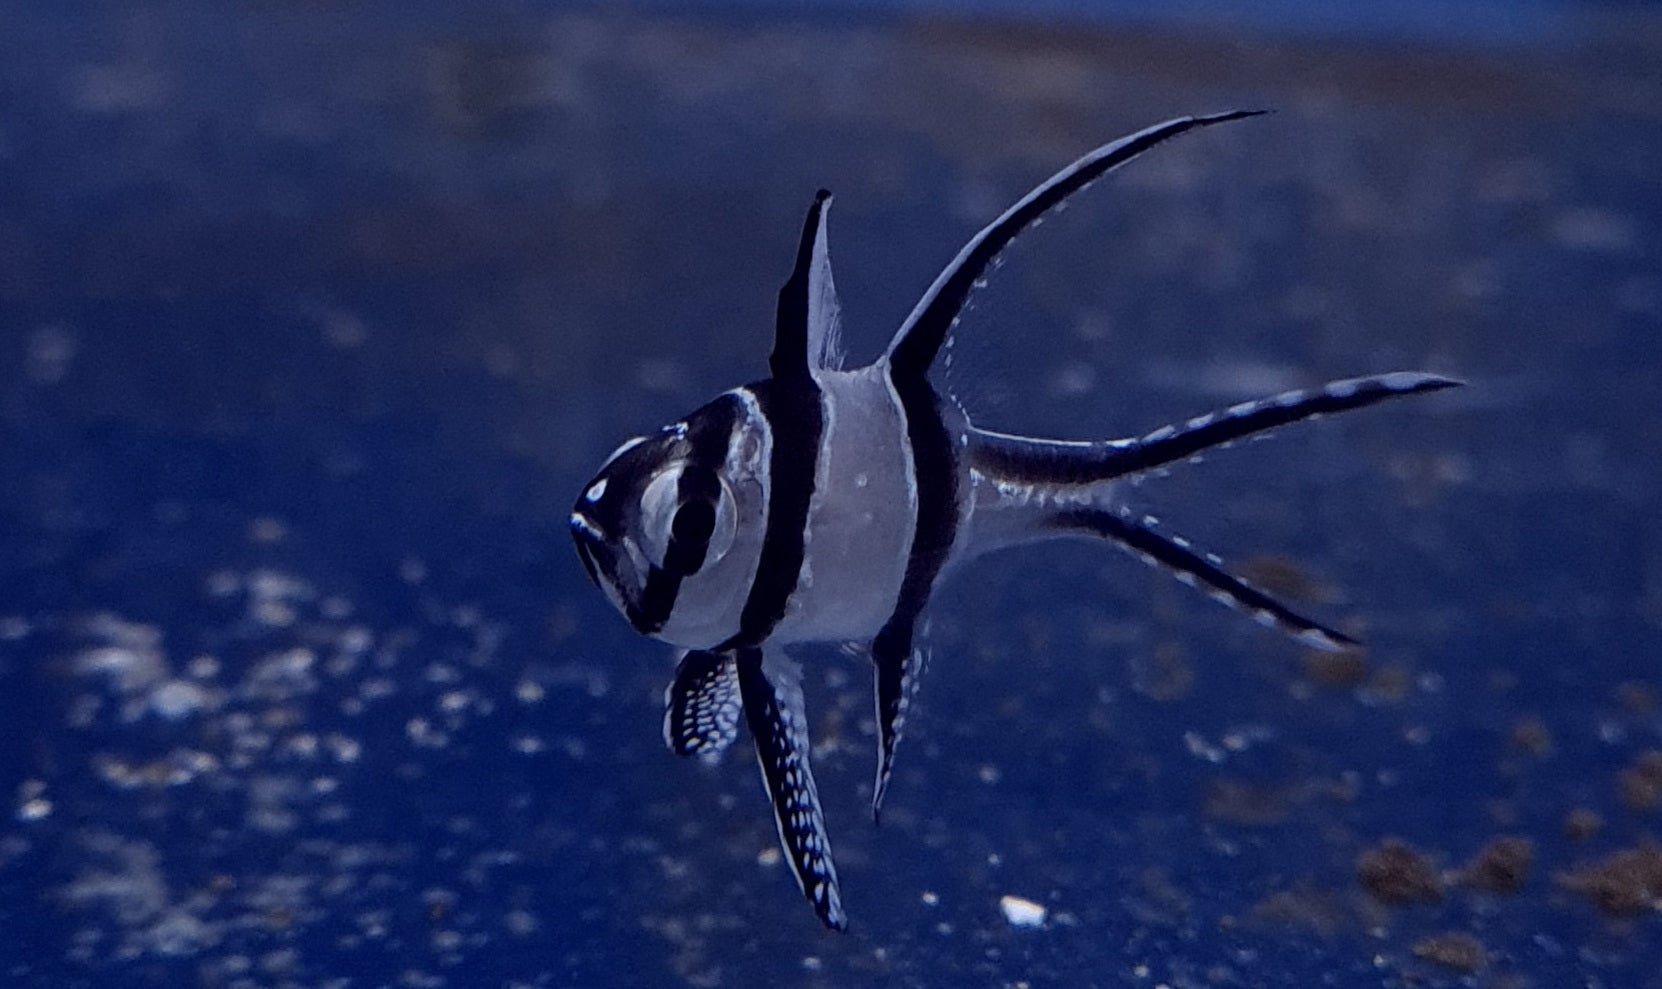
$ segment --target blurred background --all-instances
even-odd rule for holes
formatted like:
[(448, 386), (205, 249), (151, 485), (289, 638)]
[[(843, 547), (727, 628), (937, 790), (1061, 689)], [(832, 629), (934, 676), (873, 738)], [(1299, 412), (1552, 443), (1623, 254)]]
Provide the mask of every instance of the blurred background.
[[(596, 3), (0, 3), (0, 974), (18, 986), (1662, 985), (1662, 457), (1662, 10), (1653, 4), (1573, 2), (1088, 2)], [(1241, 106), (1277, 112), (1180, 139), (1102, 182), (1016, 245), (962, 324), (949, 386), (983, 426), (1077, 438), (1129, 435), (1237, 401), (1342, 376), (1414, 368), (1464, 376), (1471, 387), (1295, 428), (1148, 481), (1129, 497), (1265, 585), (1368, 642), (1365, 654), (1322, 658), (1101, 546), (1062, 544), (990, 557), (935, 597), (931, 663), (879, 829), (868, 818), (874, 732), (867, 669), (833, 649), (803, 651), (817, 768), (853, 925), (844, 937), (822, 933), (789, 876), (747, 751), (712, 767), (675, 760), (658, 738), (670, 650), (634, 636), (582, 576), (563, 528), (576, 493), (613, 446), (765, 371), (774, 302), (814, 189), (837, 193), (830, 234), (852, 358), (869, 360), (960, 244), (1009, 202), (1088, 148), (1162, 119)], [(1045, 908), (1036, 927), (1006, 917), (1007, 895)]]

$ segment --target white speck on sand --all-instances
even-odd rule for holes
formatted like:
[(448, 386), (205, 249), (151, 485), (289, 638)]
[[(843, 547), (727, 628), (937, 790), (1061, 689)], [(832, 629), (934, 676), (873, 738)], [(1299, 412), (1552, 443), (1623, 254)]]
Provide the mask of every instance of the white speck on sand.
[(1043, 905), (1014, 895), (1003, 895), (999, 901), (999, 906), (1009, 924), (1014, 927), (1023, 928), (1038, 927), (1043, 925), (1046, 919), (1047, 911)]

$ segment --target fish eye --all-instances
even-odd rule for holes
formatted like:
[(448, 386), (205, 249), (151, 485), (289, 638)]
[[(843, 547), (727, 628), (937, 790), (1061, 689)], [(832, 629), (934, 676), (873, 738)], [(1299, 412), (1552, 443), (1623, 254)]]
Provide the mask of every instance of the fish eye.
[(714, 501), (706, 502), (711, 509), (710, 531), (706, 538), (707, 548), (704, 564), (707, 566), (719, 561), (734, 544), (737, 521), (737, 509), (733, 495), (725, 480), (717, 475)]
[(671, 521), (679, 500), (678, 487), (682, 468), (677, 467), (658, 472), (648, 483), (641, 496), (640, 505), (640, 546), (654, 565), (662, 566), (667, 551), (671, 530)]
[(731, 493), (726, 485), (714, 471), (694, 466), (678, 465), (655, 474), (642, 493), (640, 504), (640, 545), (654, 565), (689, 575), (719, 560), (733, 543), (736, 514)]
[(707, 547), (715, 526), (717, 512), (715, 504), (703, 498), (682, 503), (676, 510), (671, 524), (671, 538), (674, 543), (685, 545), (697, 544)]

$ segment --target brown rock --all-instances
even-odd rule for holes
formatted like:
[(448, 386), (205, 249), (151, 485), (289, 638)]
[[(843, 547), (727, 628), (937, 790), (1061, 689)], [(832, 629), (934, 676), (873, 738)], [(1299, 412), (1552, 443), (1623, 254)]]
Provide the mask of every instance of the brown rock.
[(1436, 904), (1443, 899), (1443, 885), (1437, 869), (1427, 856), (1397, 839), (1391, 838), (1364, 852), (1357, 859), (1358, 879), (1371, 896), (1383, 904), (1397, 906), (1415, 903)]
[(1644, 812), (1656, 809), (1662, 802), (1662, 750), (1649, 750), (1640, 754), (1634, 764), (1622, 772), (1619, 780), (1624, 803), (1634, 811)]
[(1571, 810), (1565, 820), (1565, 832), (1567, 837), (1574, 841), (1586, 841), (1597, 835), (1603, 826), (1603, 817), (1590, 808), (1581, 807)]
[(1527, 838), (1515, 836), (1499, 836), (1486, 845), (1460, 872), (1459, 880), (1464, 886), (1489, 892), (1509, 895), (1517, 893), (1527, 881), (1534, 865), (1536, 851), (1534, 843)]
[(1537, 758), (1542, 758), (1551, 754), (1553, 747), (1553, 737), (1545, 722), (1538, 717), (1527, 716), (1517, 719), (1512, 728), (1511, 743), (1514, 748)]
[(1481, 849), (1458, 875), (1462, 885), (1492, 893), (1512, 894), (1522, 889), (1536, 863), (1536, 843), (1530, 839), (1503, 834)]
[(1463, 932), (1447, 932), (1422, 939), (1413, 946), (1413, 953), (1417, 957), (1464, 972), (1473, 972), (1482, 967), (1487, 959), (1486, 950), (1481, 942), (1471, 934)]
[(1620, 850), (1604, 859), (1559, 876), (1557, 881), (1564, 888), (1583, 895), (1601, 911), (1612, 916), (1635, 916), (1656, 909), (1658, 897), (1662, 897), (1662, 846), (1647, 842), (1635, 848)]

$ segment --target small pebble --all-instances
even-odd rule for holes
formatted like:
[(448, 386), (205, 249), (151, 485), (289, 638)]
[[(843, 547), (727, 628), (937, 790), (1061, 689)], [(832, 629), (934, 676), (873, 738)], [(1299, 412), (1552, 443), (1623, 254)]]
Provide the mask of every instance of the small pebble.
[(1044, 924), (1047, 914), (1046, 908), (1041, 904), (1013, 895), (1004, 895), (999, 902), (1000, 908), (1009, 924), (1014, 927), (1038, 927)]

